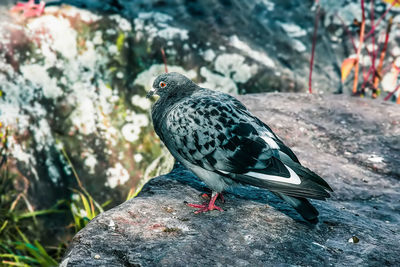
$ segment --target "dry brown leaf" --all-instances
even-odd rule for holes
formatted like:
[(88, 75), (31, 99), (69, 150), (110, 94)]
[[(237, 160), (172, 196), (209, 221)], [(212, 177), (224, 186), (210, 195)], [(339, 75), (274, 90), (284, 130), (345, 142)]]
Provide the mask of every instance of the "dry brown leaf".
[(348, 75), (349, 75), (357, 60), (356, 58), (347, 58), (343, 60), (341, 68), (341, 76), (342, 82), (344, 82)]
[(396, 7), (399, 7), (400, 5), (400, 1), (398, 0), (381, 0), (384, 2), (391, 4)]

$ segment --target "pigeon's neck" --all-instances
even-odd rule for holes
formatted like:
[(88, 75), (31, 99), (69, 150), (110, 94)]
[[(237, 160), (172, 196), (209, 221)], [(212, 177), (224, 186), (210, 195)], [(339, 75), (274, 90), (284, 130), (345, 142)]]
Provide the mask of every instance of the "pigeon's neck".
[(185, 89), (175, 90), (175, 91), (161, 97), (159, 99), (157, 102), (160, 106), (162, 106), (164, 112), (168, 110), (185, 99), (190, 97), (200, 88), (196, 86), (187, 86), (183, 88)]
[(166, 121), (165, 120), (171, 110), (178, 104), (186, 98), (191, 96), (191, 92), (190, 95), (188, 92), (184, 94), (181, 94), (171, 95), (159, 98), (155, 103), (152, 108), (152, 118), (154, 126), (154, 128), (159, 137), (164, 141), (163, 138), (162, 134), (160, 130), (162, 127), (162, 123)]

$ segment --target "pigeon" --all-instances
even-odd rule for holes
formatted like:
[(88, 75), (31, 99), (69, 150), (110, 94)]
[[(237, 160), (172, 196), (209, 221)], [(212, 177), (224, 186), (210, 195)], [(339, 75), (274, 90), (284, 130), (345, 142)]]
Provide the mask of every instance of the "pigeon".
[(152, 89), (148, 92), (147, 97), (158, 95), (159, 97), (152, 107), (151, 115), (155, 131), (175, 159), (191, 171), (213, 191), (209, 203), (199, 204), (186, 204), (197, 209), (196, 213), (222, 209), (215, 204), (216, 199), (228, 188), (241, 185), (249, 185), (269, 190), (288, 203), (307, 221), (313, 223), (318, 222), (318, 211), (306, 198), (322, 200), (330, 197), (329, 191), (333, 192), (332, 188), (318, 175), (302, 165), (291, 149), (285, 145), (267, 125), (251, 113), (239, 100), (232, 96), (218, 91), (202, 88), (182, 74), (173, 72), (161, 74), (155, 79)]

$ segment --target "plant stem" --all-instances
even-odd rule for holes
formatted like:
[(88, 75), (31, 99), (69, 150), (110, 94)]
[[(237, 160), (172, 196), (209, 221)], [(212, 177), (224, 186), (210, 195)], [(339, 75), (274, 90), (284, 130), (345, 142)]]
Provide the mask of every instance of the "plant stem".
[(400, 1), (400, 0), (394, 0), (391, 4), (391, 6), (387, 9), (385, 11), (378, 20), (376, 24), (377, 25), (373, 25), (372, 23), (372, 27), (370, 31), (366, 34), (365, 39), (369, 38), (372, 35), (376, 28), (387, 14), (394, 6), (396, 4)]
[(358, 78), (359, 70), (359, 66), (360, 56), (364, 38), (365, 26), (365, 17), (364, 0), (361, 0), (362, 17), (362, 21), (360, 31), (360, 40), (359, 45), (357, 49), (357, 55), (356, 59), (357, 59), (355, 66), (355, 73), (353, 85), (353, 94), (356, 94), (357, 92)]
[(387, 27), (385, 38), (385, 42), (380, 55), (380, 60), (378, 66), (376, 70), (377, 75), (376, 75), (374, 80), (373, 83), (374, 87), (377, 88), (381, 78), (382, 72), (383, 63), (386, 53), (389, 37), (390, 32), (393, 21), (393, 17), (392, 16), (389, 20)]
[(69, 164), (73, 172), (75, 178), (77, 182), (79, 187), (82, 189), (84, 189), (84, 188), (78, 175), (71, 161), (70, 160), (70, 159), (64, 148), (61, 148), (61, 150), (64, 156), (67, 160), (68, 164)]
[[(376, 80), (375, 79), (376, 74), (375, 67), (376, 54), (375, 45), (375, 28), (371, 29), (372, 43), (372, 57), (371, 68), (373, 72), (372, 75), (372, 81)], [(371, 25), (375, 26), (374, 25), (374, 2), (375, 1), (371, 0), (371, 9), (370, 13)]]
[(167, 62), (165, 52), (162, 46), (161, 49), (160, 48), (162, 54), (163, 62), (164, 62), (165, 72), (168, 73)]
[[(392, 95), (400, 88), (400, 83), (396, 88), (385, 97), (384, 100), (385, 101), (389, 100)], [(400, 100), (400, 97), (399, 98)]]

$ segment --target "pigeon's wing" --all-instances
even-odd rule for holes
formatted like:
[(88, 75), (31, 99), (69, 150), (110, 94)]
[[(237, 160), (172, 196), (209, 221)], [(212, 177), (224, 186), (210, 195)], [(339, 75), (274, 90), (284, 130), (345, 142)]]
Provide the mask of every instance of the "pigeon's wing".
[(266, 132), (268, 133), (268, 137), (273, 139), (272, 140), (278, 145), (280, 151), (288, 156), (294, 161), (298, 163), (300, 163), (297, 157), (292, 150), (283, 143), (275, 134), (270, 127), (256, 117), (252, 115), (242, 103), (238, 100), (232, 96), (227, 94), (223, 94), (222, 96), (222, 100), (228, 102), (230, 102), (235, 109), (243, 116), (250, 118), (250, 120), (261, 128)]
[(165, 120), (163, 133), (167, 135), (164, 141), (174, 156), (180, 157), (193, 164), (239, 182), (266, 188), (274, 191), (297, 197), (308, 197), (322, 199), (330, 196), (325, 190), (330, 189), (326, 182), (321, 178), (299, 164), (297, 158), (292, 159), (294, 153), (281, 148), (283, 144), (268, 127), (251, 114), (237, 99), (233, 100), (225, 95), (221, 97), (204, 94), (204, 96), (191, 97), (175, 106), (168, 115), (168, 119)]

